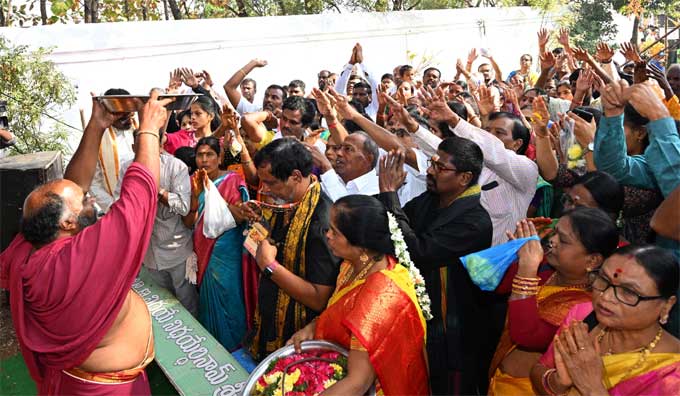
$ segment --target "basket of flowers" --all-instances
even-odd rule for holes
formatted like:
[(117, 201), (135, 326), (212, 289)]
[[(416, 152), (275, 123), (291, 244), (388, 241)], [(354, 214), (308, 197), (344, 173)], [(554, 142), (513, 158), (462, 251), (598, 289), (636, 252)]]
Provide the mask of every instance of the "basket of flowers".
[(244, 389), (243, 395), (248, 396), (313, 396), (319, 394), (347, 375), (347, 363), (348, 351), (336, 344), (325, 341), (306, 341), (301, 343), (301, 353), (296, 353), (293, 345), (286, 346), (271, 354), (259, 364), (251, 374)]

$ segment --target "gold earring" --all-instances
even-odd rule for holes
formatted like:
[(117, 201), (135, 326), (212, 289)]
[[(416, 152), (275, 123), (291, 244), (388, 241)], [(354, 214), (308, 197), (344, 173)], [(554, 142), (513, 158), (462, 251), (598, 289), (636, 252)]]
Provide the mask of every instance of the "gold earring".
[(668, 314), (665, 315), (659, 319), (659, 323), (662, 325), (665, 325), (667, 323), (668, 319)]
[(360, 262), (365, 265), (369, 260), (369, 257), (365, 254), (367, 253), (363, 252), (362, 253), (359, 258)]

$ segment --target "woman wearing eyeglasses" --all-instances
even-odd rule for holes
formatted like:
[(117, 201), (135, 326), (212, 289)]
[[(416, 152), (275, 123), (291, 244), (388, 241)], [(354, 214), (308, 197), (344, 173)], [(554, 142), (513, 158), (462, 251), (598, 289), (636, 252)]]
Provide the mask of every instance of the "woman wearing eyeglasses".
[[(618, 241), (618, 233), (615, 225), (609, 216), (601, 210), (592, 208), (578, 208), (566, 213), (557, 223), (555, 235), (550, 239), (546, 254), (537, 240), (528, 241), (519, 251), (519, 263), (509, 269), (503, 281), (495, 292), (502, 293), (512, 292), (509, 299), (506, 325), (490, 367), (491, 377), (488, 394), (495, 396), (503, 395), (514, 396), (534, 394), (529, 377), (531, 369), (551, 342), (559, 326), (571, 307), (590, 300), (590, 295), (587, 289), (589, 271), (600, 266), (616, 249)], [(536, 235), (536, 230), (531, 222), (524, 220), (517, 226), (516, 239)], [(546, 259), (550, 269), (542, 270), (541, 265)]]
[(637, 246), (630, 245), (616, 251), (599, 270), (591, 273), (592, 301), (574, 306), (563, 322), (563, 327), (546, 353), (531, 371), (531, 379), (535, 390), (542, 395), (578, 394), (583, 395), (677, 395), (680, 391), (680, 340), (664, 329), (670, 317), (676, 314), (676, 295), (679, 285), (680, 272), (677, 261), (669, 251), (650, 245)]

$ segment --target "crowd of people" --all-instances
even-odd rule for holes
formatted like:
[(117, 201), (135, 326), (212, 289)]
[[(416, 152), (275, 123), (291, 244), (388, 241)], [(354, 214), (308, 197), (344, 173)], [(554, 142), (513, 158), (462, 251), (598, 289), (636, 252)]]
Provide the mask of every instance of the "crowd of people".
[[(539, 54), (520, 55), (518, 68), (505, 74), (488, 50), (470, 50), (466, 61), (458, 60), (454, 78), (445, 82), (439, 69), (398, 65), (389, 73), (373, 74), (360, 43), (353, 46), (348, 63), (337, 73), (321, 69), (317, 86), (309, 90), (301, 80), (266, 87), (262, 104), (254, 101), (259, 86), (250, 73), (268, 63), (256, 58), (233, 73), (220, 91), (207, 71), (171, 70), (168, 87), (151, 89), (151, 98), (139, 113), (110, 113), (94, 100), (92, 117), (62, 179), (39, 186), (25, 201), (21, 232), (1, 257), (3, 287), (10, 288), (13, 320), (26, 362), (42, 394), (106, 394), (114, 383), (117, 394), (149, 393), (144, 368), (154, 356), (150, 317), (142, 299), (129, 289), (142, 264), (155, 282), (171, 291), (183, 305), (248, 370), (281, 347), (319, 338), (348, 348), (348, 375), (323, 392), (327, 395), (363, 394), (372, 386), (384, 395), (672, 395), (680, 389), (680, 324), (677, 305), (680, 268), (680, 63), (664, 67), (662, 54), (641, 55), (633, 43), (620, 46), (625, 63), (614, 63), (615, 50), (600, 42), (594, 54), (570, 45), (569, 30), (554, 32), (560, 47), (548, 48), (552, 31), (538, 31)], [(524, 242), (496, 290), (483, 290), (471, 278), (461, 257), (516, 240)], [(186, 111), (166, 111), (159, 93), (201, 93)], [(128, 94), (125, 89), (109, 89), (105, 95)], [(215, 204), (224, 209), (221, 217), (213, 215)]]

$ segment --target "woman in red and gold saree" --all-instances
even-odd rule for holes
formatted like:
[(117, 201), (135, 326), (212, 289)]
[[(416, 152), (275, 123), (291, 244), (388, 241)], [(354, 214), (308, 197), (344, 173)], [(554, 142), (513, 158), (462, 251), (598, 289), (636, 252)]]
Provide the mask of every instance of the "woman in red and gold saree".
[(542, 395), (615, 395), (619, 396), (666, 395), (677, 395), (680, 389), (680, 340), (664, 329), (675, 310), (680, 273), (677, 261), (670, 251), (651, 245), (629, 245), (616, 251), (599, 270), (591, 272), (592, 301), (574, 306), (567, 315), (558, 334), (550, 347), (531, 371), (531, 379), (535, 390)]
[[(494, 396), (508, 395), (517, 396), (534, 394), (529, 377), (530, 370), (551, 342), (560, 324), (572, 306), (590, 300), (590, 293), (586, 290), (588, 269), (598, 268), (601, 264), (617, 247), (618, 231), (610, 217), (599, 209), (579, 208), (565, 214), (558, 222), (556, 228), (557, 233), (550, 239), (550, 249), (545, 256), (539, 241), (530, 241), (518, 251), (519, 263), (510, 267), (496, 293), (512, 293), (509, 300), (506, 324), (490, 367), (490, 382), (488, 394)], [(518, 225), (516, 237), (521, 238), (536, 234), (536, 229), (530, 221), (524, 220)], [(545, 270), (538, 269), (545, 258), (551, 266)]]
[[(314, 321), (294, 335), (289, 342), (299, 346), (299, 342), (311, 339), (321, 339), (339, 344), (349, 350), (348, 375), (324, 391), (324, 395), (364, 394), (375, 382), (378, 394), (391, 395), (429, 395), (427, 363), (425, 349), (426, 324), (421, 304), (425, 304), (419, 299), (409, 270), (395, 258), (395, 249), (388, 224), (388, 213), (382, 204), (374, 197), (359, 195), (349, 195), (337, 201), (331, 211), (330, 229), (327, 234), (329, 245), (334, 254), (345, 259), (342, 265), (334, 293), (325, 311)], [(397, 253), (403, 261), (404, 255)]]

